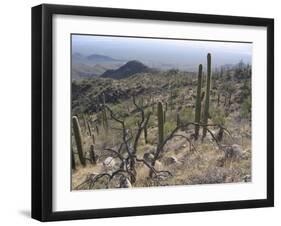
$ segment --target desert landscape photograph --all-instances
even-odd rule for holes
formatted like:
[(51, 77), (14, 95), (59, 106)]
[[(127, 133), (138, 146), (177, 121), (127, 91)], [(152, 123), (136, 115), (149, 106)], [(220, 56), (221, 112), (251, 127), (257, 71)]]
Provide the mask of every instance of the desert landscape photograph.
[(252, 174), (251, 111), (252, 43), (212, 40), (199, 40), (93, 35), (71, 34), (71, 151), (71, 190), (84, 190), (134, 188), (164, 186), (240, 183), (250, 183)]

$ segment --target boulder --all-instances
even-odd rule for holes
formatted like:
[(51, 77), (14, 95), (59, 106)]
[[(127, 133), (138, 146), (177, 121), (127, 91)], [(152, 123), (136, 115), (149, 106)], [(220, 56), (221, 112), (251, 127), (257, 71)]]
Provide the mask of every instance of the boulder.
[(148, 162), (152, 162), (154, 158), (154, 155), (151, 153), (145, 153), (143, 157), (145, 161), (146, 160)]
[(216, 166), (219, 167), (224, 167), (225, 162), (225, 158), (223, 157), (219, 157), (216, 161)]
[(162, 170), (163, 167), (161, 162), (157, 160), (156, 161), (154, 166), (156, 170)]
[(131, 188), (132, 187), (131, 183), (127, 177), (123, 176), (120, 178), (120, 188)]
[(173, 156), (169, 157), (168, 156), (165, 160), (165, 164), (168, 165), (174, 164), (178, 162), (177, 158)]
[(235, 103), (234, 103), (229, 107), (229, 111), (231, 112), (235, 112), (239, 110), (239, 104)]
[(116, 164), (114, 159), (111, 157), (107, 157), (103, 162), (103, 166), (107, 168), (113, 168), (115, 165)]
[(232, 144), (234, 145), (228, 145), (222, 146), (222, 150), (224, 151), (225, 157), (226, 158), (230, 158), (235, 159), (237, 160), (242, 158), (243, 154), (243, 150), (241, 146), (237, 144)]
[(245, 175), (243, 178), (243, 182), (251, 182), (251, 175)]

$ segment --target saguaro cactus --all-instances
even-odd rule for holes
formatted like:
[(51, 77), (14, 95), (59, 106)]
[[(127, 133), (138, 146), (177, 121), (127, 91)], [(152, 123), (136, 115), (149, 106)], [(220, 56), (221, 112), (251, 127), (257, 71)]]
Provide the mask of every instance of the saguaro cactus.
[(96, 122), (95, 125), (97, 135), (99, 135), (99, 128)]
[(87, 121), (87, 125), (89, 134), (89, 136), (92, 136), (92, 132), (91, 125), (89, 121)]
[[(207, 73), (206, 94), (204, 110), (203, 119), (203, 123), (206, 124), (208, 123), (209, 111), (209, 106), (210, 92), (211, 74), (211, 55), (212, 54), (208, 53), (207, 58)], [(207, 130), (206, 126), (204, 126), (203, 129), (203, 139), (206, 136)]]
[(94, 132), (91, 137), (92, 137), (93, 144), (95, 144), (95, 137)]
[(86, 134), (87, 128), (87, 121), (85, 115), (86, 114), (82, 114), (82, 116), (84, 124), (84, 130)]
[(164, 139), (164, 120), (163, 107), (161, 102), (158, 102), (157, 110), (158, 126), (158, 145), (161, 145), (163, 143)]
[(155, 102), (153, 97), (152, 99), (151, 110), (154, 114), (155, 108)]
[(173, 103), (174, 105), (173, 100), (173, 92), (172, 85), (170, 82), (169, 86), (170, 94), (169, 98), (170, 100), (170, 109), (172, 112), (173, 108)]
[(108, 131), (108, 123), (106, 111), (105, 102), (105, 96), (104, 92), (102, 96), (103, 100), (102, 115), (102, 121), (104, 129), (107, 134)]
[(96, 163), (96, 157), (94, 149), (94, 146), (93, 143), (90, 147), (90, 153), (89, 151), (91, 163), (95, 165)]
[(203, 102), (205, 95), (205, 91), (203, 91), (201, 95), (201, 102)]
[[(200, 64), (199, 67), (198, 74), (197, 89), (197, 93), (195, 107), (195, 121), (196, 123), (200, 123), (201, 115), (201, 90), (202, 74), (202, 64)], [(195, 128), (195, 139), (198, 139), (199, 129), (200, 128), (199, 125), (196, 125)]]
[(71, 165), (73, 170), (77, 169), (76, 168), (75, 159), (73, 150), (71, 147), (71, 162), (72, 160)]
[(108, 125), (106, 111), (104, 108), (102, 111), (102, 124), (104, 129), (107, 134), (108, 131)]
[(176, 116), (176, 120), (177, 126), (180, 126), (181, 122), (180, 117), (179, 108), (177, 108)]
[(86, 164), (86, 163), (83, 152), (83, 144), (82, 139), (81, 130), (77, 116), (73, 116), (72, 119), (73, 128), (74, 134), (75, 139), (78, 153), (79, 159), (82, 165), (85, 166)]

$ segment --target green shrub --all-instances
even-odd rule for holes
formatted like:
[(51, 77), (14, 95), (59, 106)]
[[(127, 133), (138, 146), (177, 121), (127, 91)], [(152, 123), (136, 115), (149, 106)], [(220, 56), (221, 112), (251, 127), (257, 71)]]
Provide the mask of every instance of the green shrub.
[[(189, 107), (187, 107), (183, 109), (179, 112), (180, 118), (182, 123), (193, 122), (194, 120), (194, 112), (193, 108)], [(176, 117), (175, 120), (176, 122)]]
[(139, 117), (137, 117), (134, 115), (130, 116), (132, 117), (127, 117), (125, 121), (125, 125), (126, 127), (131, 129), (132, 128), (136, 128), (137, 126), (138, 121), (140, 121)]
[(171, 133), (176, 127), (177, 126), (176, 124), (176, 120), (172, 121), (169, 121), (164, 124), (164, 130), (165, 136), (166, 138), (167, 134)]
[(119, 117), (123, 117), (123, 118), (127, 116), (128, 116), (128, 112), (126, 107), (125, 107), (123, 103), (121, 104), (116, 104), (111, 107), (111, 108), (114, 113), (115, 114), (119, 116)]
[(217, 108), (211, 108), (210, 113), (213, 123), (216, 124), (225, 125), (226, 121), (226, 117), (225, 112), (222, 108), (215, 107)]

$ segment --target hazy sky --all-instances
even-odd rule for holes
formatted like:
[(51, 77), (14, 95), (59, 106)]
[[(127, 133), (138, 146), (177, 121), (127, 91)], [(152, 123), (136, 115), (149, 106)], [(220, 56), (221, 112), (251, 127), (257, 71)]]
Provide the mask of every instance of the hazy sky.
[(246, 63), (251, 63), (252, 51), (252, 43), (246, 43), (222, 42), (203, 41), (183, 40), (136, 38), (118, 37), (83, 35), (72, 35), (72, 53), (80, 53), (84, 55), (99, 54), (109, 56), (114, 58), (128, 61), (129, 60), (138, 60), (150, 66), (156, 66), (160, 64), (166, 64), (181, 68), (183, 67), (190, 68), (196, 66), (200, 63), (205, 64), (207, 52), (211, 52), (214, 66), (218, 66), (226, 64), (233, 64), (238, 63), (241, 59)]

